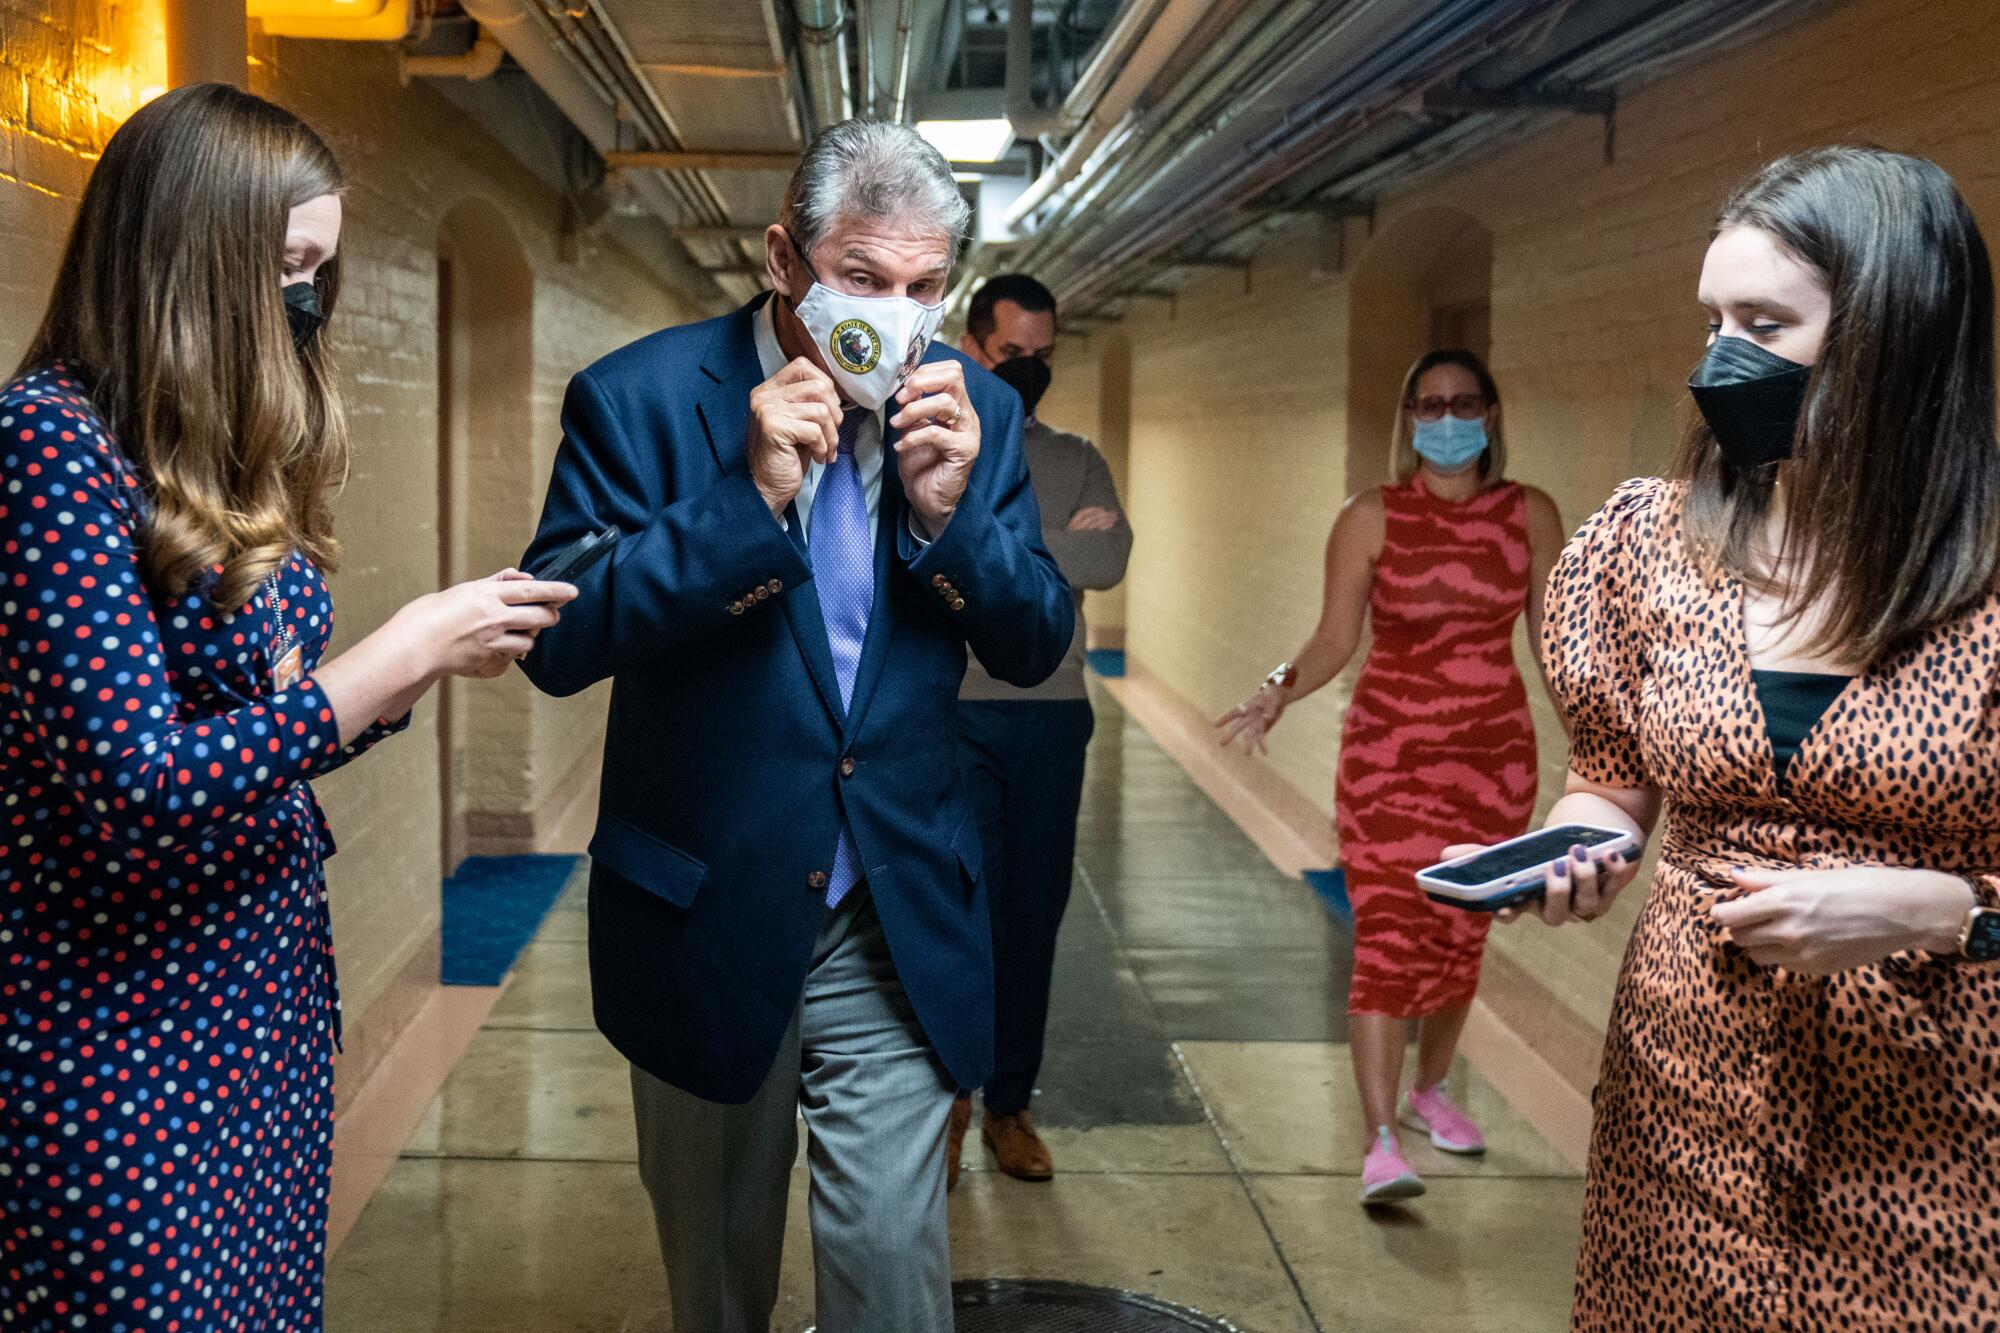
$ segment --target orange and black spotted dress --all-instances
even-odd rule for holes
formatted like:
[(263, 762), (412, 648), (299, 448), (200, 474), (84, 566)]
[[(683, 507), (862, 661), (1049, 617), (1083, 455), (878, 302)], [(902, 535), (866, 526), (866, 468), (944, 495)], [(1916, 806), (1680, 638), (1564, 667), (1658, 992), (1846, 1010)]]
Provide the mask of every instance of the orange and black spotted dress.
[(1544, 640), (1552, 685), (1574, 725), (1573, 771), (1601, 785), (1657, 788), (1665, 797), (1660, 863), (1620, 973), (1598, 1089), (1573, 1329), (1666, 1333), (1672, 1330), (1968, 1330), (2000, 1327), (2000, 967), (1914, 952), (1824, 978), (1760, 966), (1729, 941), (1708, 914), (1732, 867), (1910, 866), (1974, 875), (1991, 901), (2000, 855), (2000, 593), (1853, 678), (1803, 739), (1781, 785), (1748, 660), (1741, 584), (1695, 565), (1681, 543), (1682, 486), (1650, 479), (1626, 484), (1571, 542), (1552, 577)]

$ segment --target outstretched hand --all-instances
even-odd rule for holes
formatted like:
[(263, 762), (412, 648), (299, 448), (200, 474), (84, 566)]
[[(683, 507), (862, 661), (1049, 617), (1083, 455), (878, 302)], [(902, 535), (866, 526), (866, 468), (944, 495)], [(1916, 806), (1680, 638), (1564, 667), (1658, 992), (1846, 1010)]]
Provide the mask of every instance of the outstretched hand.
[(1283, 715), (1287, 704), (1276, 686), (1267, 685), (1218, 719), (1214, 725), (1222, 733), (1219, 743), (1226, 750), (1242, 739), (1247, 753), (1269, 754), (1266, 739), (1269, 732)]

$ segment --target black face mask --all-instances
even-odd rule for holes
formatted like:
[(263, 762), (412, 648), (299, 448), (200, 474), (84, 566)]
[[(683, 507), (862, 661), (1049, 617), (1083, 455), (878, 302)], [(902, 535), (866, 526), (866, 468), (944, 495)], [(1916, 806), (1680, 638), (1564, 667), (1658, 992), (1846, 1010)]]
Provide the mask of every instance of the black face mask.
[(1023, 401), (1026, 414), (1032, 418), (1039, 401), (1051, 383), (1052, 371), (1047, 363), (1035, 356), (1020, 356), (995, 364), (992, 372), (1016, 390)]
[(1745, 471), (1791, 457), (1810, 376), (1810, 368), (1777, 355), (1748, 340), (1732, 337), (1717, 337), (1689, 380), (1690, 392), (1715, 437), (1725, 460), (1736, 469)]
[(303, 281), (286, 285), (282, 290), (288, 321), (296, 347), (302, 350), (314, 337), (325, 323), (325, 317), (321, 311), (317, 289), (313, 282)]

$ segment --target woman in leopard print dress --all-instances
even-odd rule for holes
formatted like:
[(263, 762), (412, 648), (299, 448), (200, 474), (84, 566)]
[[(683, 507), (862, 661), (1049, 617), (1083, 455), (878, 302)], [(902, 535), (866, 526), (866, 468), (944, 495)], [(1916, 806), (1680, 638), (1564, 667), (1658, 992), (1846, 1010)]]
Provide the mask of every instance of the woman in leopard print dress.
[[(1700, 278), (1711, 346), (1690, 384), (1700, 411), (1672, 480), (1628, 482), (1572, 541), (1552, 578), (1544, 642), (1552, 684), (1575, 729), (1567, 792), (1549, 818), (1651, 831), (1663, 807), (1660, 868), (1624, 959), (1599, 1083), (1573, 1328), (1592, 1330), (1938, 1330), (2000, 1327), (2000, 1210), (1993, 1187), (2000, 1136), (2000, 971), (1965, 956), (1962, 933), (2000, 899), (2000, 446), (1995, 440), (1993, 283), (1982, 238), (1948, 176), (1927, 161), (1870, 149), (1824, 149), (1779, 161), (1754, 177), (1725, 205)], [(1599, 916), (1637, 868), (1621, 861), (1600, 872), (1578, 856), (1551, 873), (1540, 913), (1550, 924)]]

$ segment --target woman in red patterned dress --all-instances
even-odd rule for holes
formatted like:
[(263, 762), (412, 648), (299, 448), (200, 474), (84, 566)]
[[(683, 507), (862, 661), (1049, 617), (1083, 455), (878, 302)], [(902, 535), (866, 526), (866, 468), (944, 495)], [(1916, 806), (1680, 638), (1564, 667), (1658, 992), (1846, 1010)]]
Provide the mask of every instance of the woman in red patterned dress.
[(1373, 1134), (1363, 1165), (1363, 1204), (1414, 1198), (1425, 1188), (1402, 1154), (1395, 1127), (1407, 1019), (1422, 1019), (1418, 1066), (1403, 1118), (1445, 1152), (1475, 1154), (1485, 1150), (1479, 1130), (1445, 1095), (1443, 1083), (1477, 986), (1487, 918), (1428, 902), (1414, 879), (1450, 843), (1499, 841), (1526, 831), (1536, 792), (1536, 750), (1526, 693), (1513, 658), (1514, 625), (1525, 610), (1534, 642), (1539, 642), (1543, 584), (1566, 536), (1554, 503), (1541, 492), (1505, 480), (1498, 388), (1480, 359), (1452, 349), (1421, 357), (1407, 375), (1394, 445), (1396, 484), (1355, 495), (1344, 508), (1329, 538), (1322, 618), (1306, 645), (1249, 699), (1218, 721), (1225, 745), (1240, 737), (1258, 750), (1287, 707), (1333, 680), (1353, 656), (1368, 620), (1373, 640), (1344, 723), (1336, 805), (1342, 862), (1354, 911), (1355, 963), (1349, 1001), (1351, 1050), (1360, 1098)]

